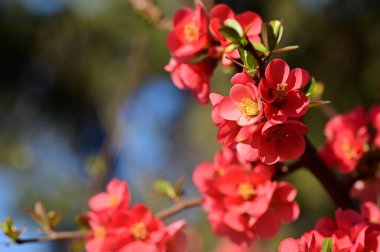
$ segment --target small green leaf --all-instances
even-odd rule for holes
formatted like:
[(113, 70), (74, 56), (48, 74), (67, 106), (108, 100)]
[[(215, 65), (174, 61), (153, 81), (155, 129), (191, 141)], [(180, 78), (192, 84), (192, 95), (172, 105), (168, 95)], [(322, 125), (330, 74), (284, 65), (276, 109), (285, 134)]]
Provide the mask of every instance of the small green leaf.
[(229, 53), (230, 52), (231, 52), (236, 49), (240, 47), (239, 46), (238, 44), (234, 44), (234, 43), (229, 45), (225, 48), (225, 52)]
[(18, 241), (17, 240), (22, 232), (22, 231), (17, 230), (17, 229), (13, 222), (13, 218), (9, 216), (8, 216), (2, 224), (2, 230), (5, 235), (10, 238), (14, 241)]
[(292, 46), (288, 46), (274, 50), (273, 49), (273, 53), (277, 53), (290, 51), (298, 49), (300, 47), (297, 45), (290, 45)]
[(175, 190), (172, 184), (169, 182), (165, 180), (156, 180), (154, 183), (154, 187), (156, 191), (174, 200), (178, 199), (178, 195), (177, 195)]
[(316, 85), (315, 77), (314, 79), (312, 76), (311, 81), (307, 90), (306, 95), (308, 97), (310, 97), (311, 96)]
[(233, 19), (226, 19), (224, 22), (224, 26), (231, 28), (235, 30), (239, 36), (239, 37), (243, 37), (244, 36), (244, 32), (243, 29), (237, 20)]
[(332, 252), (332, 238), (327, 238), (323, 240), (321, 248), (321, 252)]
[(79, 215), (75, 217), (75, 221), (77, 225), (80, 230), (90, 230), (90, 227), (88, 221), (88, 217), (87, 219), (86, 215)]
[(58, 224), (62, 217), (62, 214), (58, 212), (54, 211), (49, 211), (47, 216), (49, 223), (49, 227), (52, 228), (56, 226)]
[(228, 40), (233, 43), (235, 43), (239, 45), (242, 45), (242, 40), (237, 31), (232, 28), (224, 26), (223, 27), (219, 29), (219, 32)]
[(205, 53), (206, 54), (202, 54), (191, 58), (188, 62), (191, 63), (198, 63), (209, 57), (209, 54)]
[(260, 52), (264, 54), (267, 54), (269, 52), (268, 49), (269, 48), (266, 48), (264, 44), (257, 42), (252, 42), (252, 44), (256, 51)]
[(330, 102), (332, 101), (310, 101), (309, 104), (309, 108), (317, 107), (322, 106), (328, 104), (332, 103)]
[(239, 53), (244, 65), (248, 71), (251, 70), (253, 70), (257, 68), (258, 64), (256, 60), (252, 54), (248, 51), (243, 49), (244, 48), (239, 48)]
[(282, 21), (277, 20), (273, 20), (269, 22), (269, 24), (272, 28), (273, 34), (276, 39), (276, 43), (277, 45), (280, 41), (282, 37), (283, 33), (283, 26), (281, 22)]

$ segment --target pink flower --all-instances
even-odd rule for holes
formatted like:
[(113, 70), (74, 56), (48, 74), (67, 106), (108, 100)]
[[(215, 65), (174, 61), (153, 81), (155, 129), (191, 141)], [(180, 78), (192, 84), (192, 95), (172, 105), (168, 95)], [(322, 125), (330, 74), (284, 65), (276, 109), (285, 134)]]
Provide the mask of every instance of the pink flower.
[[(267, 164), (273, 164), (277, 162), (283, 162), (300, 157), (304, 153), (305, 147), (305, 140), (303, 136), (307, 131), (307, 127), (300, 122), (295, 120), (288, 120), (281, 124), (274, 124), (269, 121), (260, 124), (253, 133), (249, 142), (251, 148), (251, 153), (256, 153), (257, 157), (263, 162)], [(249, 156), (249, 151), (243, 153), (239, 152), (239, 147), (238, 151), (241, 155), (245, 154), (245, 157)], [(254, 155), (250, 158), (254, 160)]]
[(380, 225), (378, 225), (379, 221), (380, 211), (376, 205), (372, 203), (367, 203), (362, 206), (361, 214), (353, 210), (341, 210), (339, 209), (335, 211), (335, 220), (325, 217), (318, 221), (315, 229), (307, 232), (299, 239), (297, 240), (289, 238), (280, 243), (279, 252), (289, 252), (293, 251), (308, 252), (320, 251), (322, 243), (326, 238), (330, 238), (332, 243), (332, 251), (337, 252), (355, 252), (376, 251), (380, 251)]
[(116, 179), (112, 179), (107, 186), (107, 191), (96, 195), (89, 200), (89, 204), (90, 208), (94, 211), (98, 211), (111, 210), (121, 208), (125, 208), (129, 207), (130, 197), (129, 191), (127, 185), (125, 181), (120, 181)]
[(213, 72), (217, 62), (209, 58), (197, 63), (192, 64), (192, 63), (179, 62), (172, 58), (169, 63), (165, 68), (165, 70), (171, 73), (171, 77), (174, 84), (176, 86), (180, 89), (190, 89), (193, 95), (199, 102), (203, 104), (207, 104), (209, 100), (210, 84), (210, 78)]
[(218, 126), (217, 139), (218, 142), (223, 143), (226, 145), (230, 145), (234, 143), (237, 136), (239, 132), (241, 127), (234, 121), (225, 120), (225, 119), (221, 117), (219, 109), (220, 107), (220, 103), (224, 98), (224, 97), (220, 95), (215, 93), (211, 93), (210, 95), (210, 99), (213, 106), (211, 113), (211, 117), (215, 125)]
[[(249, 173), (240, 169), (238, 170), (229, 170), (225, 176), (221, 177), (217, 183), (217, 187), (220, 192), (224, 194), (224, 205), (231, 215), (249, 214), (251, 223), (255, 223), (260, 216), (268, 209), (275, 186), (268, 178), (268, 177), (260, 173), (253, 172)], [(230, 225), (241, 228), (240, 219), (236, 219), (230, 218)]]
[[(183, 251), (185, 239), (182, 231), (185, 225), (184, 221), (178, 221), (166, 227), (164, 225), (161, 220), (157, 218), (142, 204), (137, 204), (129, 208), (129, 191), (126, 183), (113, 178), (107, 187), (107, 192), (96, 195), (89, 201), (93, 211), (87, 212), (87, 218), (91, 231), (86, 238), (86, 251), (93, 252), (107, 252), (111, 251), (130, 252), (135, 251), (148, 252), (152, 251), (157, 252), (178, 252)], [(112, 198), (114, 195), (119, 196), (117, 201)], [(114, 204), (109, 204), (110, 198)]]
[(369, 201), (373, 202), (377, 202), (378, 199), (380, 195), (380, 172), (375, 172), (373, 175), (367, 178), (356, 181), (353, 185), (350, 191), (350, 195), (351, 197), (359, 199), (361, 202), (365, 202)]
[(276, 187), (269, 207), (265, 214), (261, 216), (256, 225), (256, 230), (259, 237), (267, 239), (272, 238), (277, 234), (279, 230), (282, 223), (289, 223), (294, 221), (298, 218), (300, 211), (298, 203), (294, 201), (297, 194), (296, 190), (290, 183), (284, 182), (279, 182)]
[(296, 68), (291, 71), (287, 63), (280, 59), (275, 59), (269, 63), (266, 69), (264, 78), (261, 81), (259, 85), (260, 93), (266, 104), (265, 109), (265, 114), (268, 120), (275, 122), (282, 122), (286, 121), (288, 117), (293, 118), (298, 118), (304, 115), (308, 108), (309, 103), (308, 99), (304, 93), (302, 93), (300, 89), (304, 87), (309, 81), (309, 73), (305, 70), (300, 68)]
[(238, 125), (243, 126), (253, 124), (257, 122), (262, 118), (263, 110), (263, 105), (260, 98), (257, 87), (253, 84), (248, 85), (236, 84), (231, 88), (229, 97), (224, 98), (220, 103), (219, 112), (223, 119), (232, 121), (236, 121)]
[(378, 148), (380, 148), (380, 105), (374, 105), (370, 110), (369, 115), (371, 123), (376, 132), (373, 141), (373, 145)]
[(325, 133), (327, 140), (326, 144), (321, 148), (320, 154), (323, 160), (331, 167), (337, 167), (342, 172), (349, 172), (355, 169), (360, 159), (362, 158), (366, 151), (366, 143), (367, 145), (369, 140), (368, 123), (368, 118), (365, 113), (363, 107), (361, 106), (347, 113), (338, 115), (334, 117), (326, 124)]
[(167, 44), (170, 51), (174, 57), (178, 60), (185, 60), (189, 58), (194, 56), (202, 50), (206, 49), (210, 44), (211, 40), (208, 34), (207, 19), (206, 13), (203, 8), (199, 4), (194, 11), (189, 8), (183, 8), (177, 11), (173, 18), (173, 22), (174, 28), (169, 34), (167, 40)]
[[(222, 48), (225, 49), (231, 42), (226, 39), (219, 31), (222, 26), (223, 22), (228, 19), (233, 19), (237, 21), (242, 27), (244, 32), (248, 38), (252, 42), (261, 42), (259, 35), (261, 33), (262, 21), (261, 17), (257, 14), (251, 11), (247, 11), (237, 15), (233, 12), (229, 6), (224, 4), (217, 4), (210, 12), (210, 21), (209, 28), (211, 33), (216, 40), (221, 43)], [(234, 59), (239, 59), (240, 57), (238, 52), (236, 49), (230, 52), (225, 52), (222, 57), (222, 65), (231, 65), (232, 63), (230, 60), (226, 59), (226, 55)]]

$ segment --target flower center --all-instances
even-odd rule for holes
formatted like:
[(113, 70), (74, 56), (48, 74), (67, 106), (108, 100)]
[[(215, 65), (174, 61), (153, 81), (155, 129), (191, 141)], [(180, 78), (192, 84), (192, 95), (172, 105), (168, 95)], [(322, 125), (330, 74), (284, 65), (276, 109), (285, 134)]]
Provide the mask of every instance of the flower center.
[(279, 126), (272, 127), (272, 128), (268, 133), (265, 139), (266, 141), (267, 142), (276, 141), (277, 144), (279, 144), (283, 143), (284, 139), (289, 136), (287, 132), (284, 130), (282, 125), (277, 125)]
[(287, 96), (288, 88), (288, 84), (286, 83), (281, 83), (276, 85), (276, 88), (273, 92), (273, 102), (276, 104), (280, 104), (282, 102), (286, 100)]
[(120, 197), (119, 197), (115, 195), (110, 195), (108, 198), (108, 206), (111, 207), (116, 207), (121, 201)]
[(95, 241), (96, 240), (104, 240), (104, 239), (106, 235), (106, 231), (104, 227), (96, 227), (93, 232), (94, 234)]
[(345, 139), (342, 144), (342, 149), (345, 155), (345, 157), (351, 160), (356, 160), (360, 158), (360, 156), (358, 152), (354, 147), (350, 145), (349, 141), (346, 139)]
[(184, 26), (184, 33), (185, 39), (189, 42), (193, 42), (198, 40), (199, 38), (199, 31), (197, 25), (193, 22), (189, 23)]
[(245, 97), (247, 98), (243, 98), (241, 102), (239, 103), (239, 107), (242, 114), (249, 116), (256, 116), (259, 112), (259, 110), (257, 102), (252, 100), (252, 99)]
[(145, 224), (142, 222), (136, 222), (130, 229), (130, 231), (135, 240), (145, 240), (148, 236), (149, 234)]
[(251, 199), (256, 195), (256, 191), (253, 185), (249, 183), (240, 183), (238, 187), (238, 192), (241, 197), (245, 200), (249, 200)]
[(223, 167), (221, 167), (217, 169), (214, 173), (214, 177), (219, 177), (224, 175), (225, 173), (225, 171)]

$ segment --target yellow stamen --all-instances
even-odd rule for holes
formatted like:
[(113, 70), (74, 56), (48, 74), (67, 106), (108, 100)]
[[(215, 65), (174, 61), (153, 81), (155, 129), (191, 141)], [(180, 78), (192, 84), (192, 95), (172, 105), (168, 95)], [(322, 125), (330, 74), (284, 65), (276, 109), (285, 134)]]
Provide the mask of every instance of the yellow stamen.
[(189, 23), (184, 26), (184, 33), (185, 39), (189, 42), (193, 42), (198, 40), (199, 38), (199, 30), (197, 26), (194, 22), (190, 23)]
[(342, 145), (342, 149), (347, 159), (355, 160), (359, 158), (359, 154), (358, 154), (357, 150), (350, 145), (348, 140), (346, 139), (344, 139)]
[(240, 183), (238, 187), (238, 192), (242, 197), (245, 200), (249, 200), (253, 198), (256, 194), (256, 191), (254, 187), (251, 183)]
[(135, 240), (144, 240), (148, 237), (149, 233), (147, 229), (145, 224), (142, 222), (136, 222), (130, 229), (130, 231)]
[(106, 231), (104, 227), (96, 227), (93, 232), (94, 236), (95, 239), (98, 240), (104, 240), (104, 239), (106, 235)]
[(277, 84), (276, 88), (273, 92), (273, 99), (275, 103), (280, 103), (287, 99), (288, 85), (287, 83), (279, 83), (281, 84)]
[(242, 114), (249, 116), (256, 116), (259, 112), (259, 110), (257, 102), (252, 100), (252, 99), (245, 97), (247, 98), (243, 98), (241, 102), (239, 103), (239, 107)]
[(121, 201), (120, 197), (119, 197), (115, 195), (110, 195), (108, 199), (108, 206), (111, 207), (116, 207)]

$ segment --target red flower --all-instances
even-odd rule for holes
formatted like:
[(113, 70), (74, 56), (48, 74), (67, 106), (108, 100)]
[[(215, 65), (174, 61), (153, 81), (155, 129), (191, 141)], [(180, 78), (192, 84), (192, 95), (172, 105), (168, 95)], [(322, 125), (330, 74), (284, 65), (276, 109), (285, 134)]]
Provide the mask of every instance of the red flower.
[(319, 220), (315, 229), (307, 232), (299, 239), (297, 240), (289, 238), (280, 243), (279, 252), (289, 252), (293, 251), (308, 252), (315, 252), (320, 251), (323, 240), (327, 238), (331, 238), (332, 244), (332, 251), (337, 252), (353, 252), (376, 251), (380, 251), (380, 225), (378, 225), (379, 221), (380, 211), (376, 205), (372, 203), (367, 203), (362, 206), (361, 214), (352, 210), (341, 210), (339, 209), (335, 211), (335, 220), (325, 217)]
[(305, 70), (300, 68), (296, 68), (291, 71), (287, 63), (280, 59), (275, 59), (268, 64), (265, 72), (265, 76), (260, 82), (259, 87), (260, 93), (266, 104), (265, 109), (265, 114), (268, 120), (275, 122), (282, 122), (286, 121), (288, 117), (293, 118), (298, 118), (304, 115), (308, 109), (309, 101), (305, 94), (300, 91), (309, 81), (309, 73)]
[(231, 88), (229, 97), (223, 99), (220, 103), (219, 112), (222, 118), (226, 119), (224, 120), (236, 121), (238, 125), (243, 126), (253, 124), (257, 122), (261, 119), (263, 112), (263, 105), (257, 87), (253, 84), (241, 85), (243, 84), (236, 84)]
[(281, 182), (277, 184), (269, 207), (266, 213), (262, 215), (256, 224), (256, 230), (259, 237), (268, 239), (269, 238), (273, 238), (278, 232), (282, 223), (289, 223), (294, 221), (298, 218), (300, 211), (299, 206), (295, 200), (297, 193), (296, 189), (289, 183), (285, 182)]
[(362, 158), (366, 151), (365, 149), (369, 139), (368, 124), (368, 119), (362, 106), (360, 106), (355, 109), (347, 113), (338, 115), (334, 117), (326, 124), (325, 133), (327, 140), (326, 144), (321, 148), (320, 154), (324, 161), (331, 167), (335, 166), (342, 172), (349, 172), (356, 168), (358, 161)]
[(171, 73), (171, 77), (174, 84), (176, 86), (180, 89), (190, 89), (193, 95), (199, 102), (203, 104), (207, 104), (209, 100), (210, 84), (210, 78), (213, 72), (217, 62), (209, 58), (197, 63), (192, 64), (183, 62), (184, 63), (177, 62), (173, 57), (165, 68), (165, 70)]
[(300, 157), (304, 153), (305, 147), (305, 140), (303, 136), (307, 131), (307, 127), (300, 122), (295, 120), (288, 120), (281, 124), (274, 124), (269, 121), (261, 124), (255, 129), (249, 142), (251, 149), (241, 153), (238, 147), (238, 152), (246, 158), (252, 154), (250, 158), (255, 158), (255, 154), (263, 162), (267, 164), (273, 164), (277, 162), (283, 162)]
[[(160, 219), (154, 217), (152, 213), (142, 204), (137, 204), (129, 208), (129, 194), (127, 183), (114, 179), (107, 185), (107, 192), (99, 194), (90, 199), (90, 205), (93, 211), (86, 213), (91, 231), (86, 238), (86, 251), (93, 252), (107, 252), (111, 251), (130, 252), (134, 251), (149, 252), (178, 252), (183, 251), (184, 241), (184, 236), (182, 230), (185, 224), (185, 221), (177, 221), (166, 228)], [(111, 198), (112, 204), (109, 204)]]
[(96, 195), (89, 200), (89, 205), (92, 210), (96, 212), (116, 209), (121, 208), (125, 208), (129, 207), (130, 197), (129, 191), (127, 185), (125, 181), (120, 181), (116, 179), (112, 179), (107, 186), (107, 191)]
[(370, 120), (372, 125), (376, 132), (373, 141), (373, 145), (378, 148), (380, 148), (380, 105), (375, 105), (374, 107), (373, 105), (369, 113)]
[(177, 11), (173, 18), (174, 29), (169, 33), (167, 40), (167, 44), (170, 51), (175, 58), (179, 60), (185, 60), (195, 55), (202, 50), (207, 48), (209, 45), (211, 40), (208, 34), (207, 19), (206, 13), (202, 7), (199, 4), (194, 11), (189, 8), (183, 8)]

